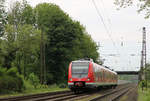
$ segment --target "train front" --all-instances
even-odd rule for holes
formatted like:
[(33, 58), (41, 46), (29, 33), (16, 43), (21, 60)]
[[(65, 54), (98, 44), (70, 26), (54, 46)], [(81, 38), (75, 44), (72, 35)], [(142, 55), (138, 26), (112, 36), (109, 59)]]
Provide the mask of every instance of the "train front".
[(82, 90), (91, 86), (92, 83), (93, 85), (93, 79), (92, 66), (92, 62), (90, 61), (74, 61), (70, 63), (69, 68), (68, 81), (68, 85), (71, 90), (75, 92), (78, 90)]

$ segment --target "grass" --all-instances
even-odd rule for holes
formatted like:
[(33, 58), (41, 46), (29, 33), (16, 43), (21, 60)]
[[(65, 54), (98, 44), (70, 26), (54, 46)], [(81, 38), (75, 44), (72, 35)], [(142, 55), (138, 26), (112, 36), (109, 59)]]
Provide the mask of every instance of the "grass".
[(144, 88), (143, 92), (141, 87), (139, 87), (138, 92), (138, 101), (150, 101), (150, 86), (149, 85), (147, 89), (145, 88)]
[(59, 86), (55, 85), (51, 85), (49, 86), (39, 86), (36, 88), (35, 88), (31, 86), (30, 85), (27, 89), (20, 93), (16, 92), (11, 92), (10, 94), (6, 94), (0, 95), (0, 98), (14, 96), (19, 96), (33, 94), (43, 93), (50, 92), (60, 91), (69, 90), (68, 88), (59, 88)]

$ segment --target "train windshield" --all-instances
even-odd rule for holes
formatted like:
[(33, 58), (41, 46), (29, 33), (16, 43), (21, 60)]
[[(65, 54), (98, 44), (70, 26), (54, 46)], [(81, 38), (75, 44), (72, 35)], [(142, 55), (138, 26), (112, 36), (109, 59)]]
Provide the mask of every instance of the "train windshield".
[(72, 65), (72, 77), (77, 78), (81, 78), (89, 76), (88, 75), (89, 66), (89, 62), (73, 62)]

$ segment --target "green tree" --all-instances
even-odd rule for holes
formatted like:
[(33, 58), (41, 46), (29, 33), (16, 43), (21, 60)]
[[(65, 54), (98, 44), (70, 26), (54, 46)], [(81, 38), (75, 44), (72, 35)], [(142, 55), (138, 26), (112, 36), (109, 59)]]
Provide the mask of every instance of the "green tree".
[[(3, 58), (3, 62), (2, 66), (4, 67), (11, 68), (11, 66), (12, 64), (17, 67), (20, 74), (21, 74), (23, 71), (25, 76), (25, 66), (32, 66), (36, 61), (36, 64), (39, 57), (39, 55), (40, 39), (41, 32), (30, 25), (18, 25), (18, 29), (17, 30), (11, 25), (7, 25), (5, 29), (6, 29), (4, 34), (2, 42), (1, 47), (2, 54), (4, 59)], [(30, 73), (29, 71), (28, 73)]]
[(41, 31), (36, 29), (30, 25), (24, 24), (26, 25), (20, 26), (18, 27), (17, 34), (18, 32), (16, 42), (18, 49), (17, 53), (16, 54), (16, 60), (15, 64), (17, 65), (19, 71), (20, 69), (21, 71), (21, 67), (22, 67), (22, 71), (24, 75), (25, 76), (29, 74), (35, 70), (35, 68), (39, 68), (38, 60), (39, 56), (40, 44), (40, 39)]
[(3, 35), (4, 31), (4, 27), (7, 21), (7, 13), (6, 13), (4, 5), (5, 1), (6, 0), (0, 0), (0, 37)]
[(35, 11), (37, 22), (36, 20), (39, 29), (46, 33), (47, 37), (46, 50), (45, 48), (46, 55), (46, 59), (47, 73), (53, 75), (53, 79), (48, 79), (48, 83), (59, 82), (65, 81), (64, 80), (65, 75), (67, 72), (69, 62), (75, 59), (77, 59), (85, 57), (92, 57), (95, 61), (98, 57), (97, 49), (96, 45), (92, 39), (86, 34), (85, 33), (85, 28), (78, 22), (74, 21), (56, 5), (47, 3), (43, 3), (36, 6)]
[(19, 92), (23, 90), (24, 88), (23, 80), (20, 75), (17, 74), (17, 69), (15, 68), (5, 69), (7, 68), (1, 68), (0, 66), (0, 94), (9, 93), (13, 91), (16, 91), (14, 92), (18, 91)]
[[(145, 18), (149, 18), (150, 14), (150, 1), (148, 0), (138, 0), (137, 4), (138, 6), (137, 5), (138, 11), (139, 12), (145, 12)], [(115, 0), (115, 4), (120, 8), (125, 8), (132, 5), (134, 2), (135, 4), (135, 0)]]
[(15, 29), (10, 25), (6, 25), (5, 31), (3, 35), (3, 38), (1, 44), (1, 57), (2, 55), (1, 59), (3, 60), (2, 67), (6, 67), (7, 69), (11, 68), (11, 63), (15, 58), (15, 54), (18, 49), (16, 46), (15, 39)]
[[(43, 3), (45, 4), (40, 4), (36, 6), (35, 10), (37, 19), (38, 28), (42, 30), (42, 31), (46, 33), (48, 41), (47, 39), (47, 42), (45, 51), (46, 53), (46, 60), (47, 72), (53, 74), (54, 76), (53, 80), (48, 80), (49, 83), (60, 81), (63, 81), (65, 69), (65, 63), (69, 63), (65, 61), (67, 60), (66, 54), (69, 54), (69, 51), (71, 51), (73, 46), (73, 40), (76, 39), (76, 35), (74, 26), (73, 22), (69, 17), (69, 16), (62, 11), (59, 7), (53, 4)], [(56, 76), (57, 75), (59, 76)]]
[[(33, 10), (31, 6), (24, 0), (22, 0), (22, 3), (18, 1), (14, 3), (12, 8), (11, 9), (8, 13), (8, 22), (10, 27), (11, 25), (11, 29), (13, 29), (16, 31), (12, 34), (15, 36), (15, 46), (17, 49), (17, 51), (15, 51), (15, 58), (12, 64), (17, 67), (20, 74), (22, 74), (26, 75), (26, 70), (28, 74), (33, 71), (38, 72), (37, 71), (37, 70), (35, 71), (35, 67), (38, 68), (35, 66), (39, 66), (39, 56), (40, 38), (40, 31), (36, 29), (35, 25), (35, 21), (34, 18), (35, 18)], [(27, 67), (31, 67), (29, 68), (27, 70)]]
[(80, 45), (82, 53), (84, 53), (83, 56), (83, 57), (92, 58), (96, 63), (99, 55), (98, 51), (97, 53), (98, 48), (96, 44), (92, 39), (90, 35), (86, 34), (84, 34), (82, 40), (81, 44)]
[(36, 88), (40, 82), (39, 78), (33, 73), (30, 73), (29, 78), (29, 79), (31, 83), (32, 85), (33, 83), (34, 88)]
[(26, 0), (22, 0), (22, 2), (17, 1), (13, 3), (13, 5), (11, 9), (9, 10), (8, 15), (8, 23), (12, 25), (14, 25), (14, 28), (15, 26), (17, 30), (18, 26), (18, 25), (29, 24), (33, 24), (35, 20), (34, 19), (34, 13), (32, 7), (28, 4)]
[[(88, 34), (83, 26), (77, 21), (73, 20), (55, 4), (47, 3), (40, 4), (33, 8), (24, 0), (23, 3), (17, 2), (13, 5), (12, 9), (8, 13), (8, 23), (5, 28), (4, 34), (0, 40), (1, 41), (0, 46), (0, 62), (1, 66), (5, 67), (8, 69), (12, 67), (17, 67), (19, 73), (24, 75), (27, 79), (30, 73), (34, 73), (36, 75), (40, 76), (40, 48), (41, 42), (43, 42), (45, 47), (44, 54), (45, 52), (46, 68), (47, 72), (46, 75), (48, 84), (64, 82), (64, 80), (67, 80), (67, 76), (68, 66), (70, 61), (87, 57), (92, 58), (97, 62), (99, 62), (98, 60), (99, 56), (98, 51), (97, 53), (98, 48), (96, 44)], [(41, 34), (44, 36), (43, 41)]]

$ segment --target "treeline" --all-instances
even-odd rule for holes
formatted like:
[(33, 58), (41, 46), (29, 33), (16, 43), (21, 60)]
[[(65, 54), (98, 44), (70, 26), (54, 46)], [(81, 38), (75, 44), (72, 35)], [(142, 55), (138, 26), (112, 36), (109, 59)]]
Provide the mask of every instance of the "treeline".
[[(68, 66), (70, 61), (82, 58), (92, 58), (95, 62), (100, 63), (99, 57), (98, 48), (96, 44), (92, 39), (90, 35), (86, 32), (85, 27), (78, 22), (71, 19), (71, 17), (63, 11), (55, 4), (47, 3), (38, 4), (35, 8), (32, 7), (24, 0), (20, 2), (15, 2), (11, 8), (7, 12), (4, 6), (4, 0), (0, 1), (1, 5), (0, 6), (0, 46), (0, 73), (4, 72), (0, 77), (0, 88), (2, 88), (5, 84), (12, 83), (10, 82), (3, 83), (6, 75), (10, 77), (11, 81), (13, 81), (13, 77), (15, 78), (14, 80), (18, 78), (18, 89), (23, 89), (20, 86), (23, 80), (19, 80), (21, 78), (25, 80), (29, 80), (31, 75), (37, 79), (43, 80), (41, 72), (42, 71), (41, 66), (46, 67), (43, 73), (46, 73), (45, 80), (45, 84), (61, 83), (66, 81), (67, 79)], [(8, 88), (12, 90), (17, 87)], [(12, 76), (10, 76), (12, 72)]]

